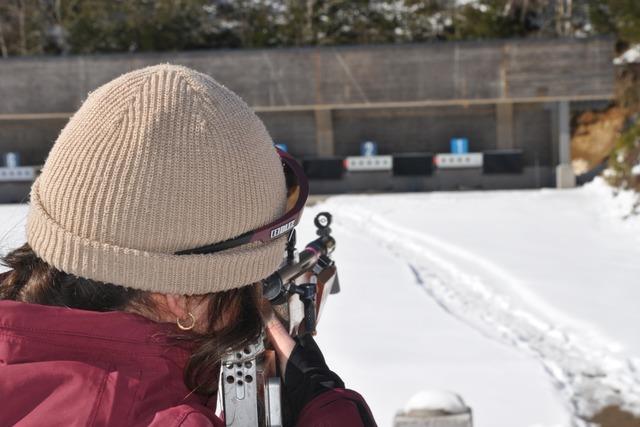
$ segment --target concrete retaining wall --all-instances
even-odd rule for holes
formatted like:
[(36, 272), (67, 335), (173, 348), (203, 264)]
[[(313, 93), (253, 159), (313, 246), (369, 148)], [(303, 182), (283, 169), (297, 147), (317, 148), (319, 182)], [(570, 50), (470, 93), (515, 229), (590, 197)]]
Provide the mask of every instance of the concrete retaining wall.
[[(575, 105), (605, 103), (613, 94), (613, 40), (606, 38), (582, 40), (512, 40), (372, 46), (253, 50), (226, 50), (141, 54), (92, 55), (86, 56), (14, 58), (0, 60), (0, 152), (20, 151), (24, 164), (41, 164), (68, 116), (79, 107), (89, 91), (129, 70), (162, 62), (170, 62), (189, 66), (209, 74), (238, 93), (257, 110), (276, 141), (286, 143), (297, 157), (335, 154), (344, 156), (358, 154), (360, 143), (366, 140), (377, 141), (381, 154), (418, 151), (437, 152), (448, 151), (450, 137), (468, 137), (472, 152), (500, 148), (523, 148), (527, 167), (544, 167), (557, 165), (556, 105), (559, 99), (575, 101)], [(538, 182), (548, 182), (549, 175)]]

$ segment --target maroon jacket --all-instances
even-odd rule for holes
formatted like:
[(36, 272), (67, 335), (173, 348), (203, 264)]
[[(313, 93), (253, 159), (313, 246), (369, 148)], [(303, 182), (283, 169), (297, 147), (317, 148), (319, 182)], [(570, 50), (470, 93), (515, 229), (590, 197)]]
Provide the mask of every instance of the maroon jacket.
[[(224, 426), (224, 422), (215, 415), (215, 398), (208, 402), (189, 392), (183, 382), (183, 368), (189, 355), (189, 351), (169, 342), (166, 333), (173, 325), (155, 323), (141, 316), (122, 312), (96, 312), (0, 300), (0, 426), (173, 426)], [(359, 412), (367, 406), (356, 392), (341, 389), (324, 392), (306, 405), (298, 420), (298, 426), (364, 426)]]

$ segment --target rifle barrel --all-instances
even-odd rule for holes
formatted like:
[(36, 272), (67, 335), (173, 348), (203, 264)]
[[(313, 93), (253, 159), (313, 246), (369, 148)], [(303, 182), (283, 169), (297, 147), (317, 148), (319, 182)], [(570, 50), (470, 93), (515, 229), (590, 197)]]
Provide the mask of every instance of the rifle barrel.
[(312, 269), (317, 262), (321, 255), (326, 255), (332, 252), (335, 247), (335, 240), (330, 236), (321, 236), (308, 244), (304, 250), (300, 252), (298, 262), (291, 264), (287, 264), (263, 281), (263, 296), (273, 303), (279, 303), (286, 291), (285, 284), (289, 283), (308, 271)]

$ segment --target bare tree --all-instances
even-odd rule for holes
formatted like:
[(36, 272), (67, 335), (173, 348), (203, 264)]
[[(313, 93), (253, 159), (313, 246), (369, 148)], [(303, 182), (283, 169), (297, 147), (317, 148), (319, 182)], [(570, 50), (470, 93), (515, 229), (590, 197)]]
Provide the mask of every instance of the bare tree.
[(305, 33), (304, 39), (305, 43), (313, 42), (315, 38), (314, 31), (313, 21), (315, 5), (315, 0), (307, 0), (306, 5), (306, 24)]
[(45, 14), (46, 33), (49, 38), (62, 53), (67, 53), (70, 49), (69, 43), (67, 39), (67, 32), (65, 23), (65, 19), (68, 19), (69, 12), (78, 4), (78, 0), (40, 0), (40, 8)]
[(0, 18), (0, 52), (3, 58), (7, 58), (8, 56), (8, 51), (4, 35), (3, 28), (2, 20)]
[(526, 17), (529, 5), (529, 0), (523, 0), (520, 12), (520, 22), (523, 23), (525, 22)]
[(24, 0), (18, 0), (18, 4), (16, 10), (18, 21), (19, 45), (20, 55), (27, 55), (27, 49), (26, 26), (26, 8)]
[(555, 12), (556, 20), (556, 34), (563, 36), (570, 36), (572, 33), (572, 31), (573, 0), (556, 0), (555, 3), (556, 8)]

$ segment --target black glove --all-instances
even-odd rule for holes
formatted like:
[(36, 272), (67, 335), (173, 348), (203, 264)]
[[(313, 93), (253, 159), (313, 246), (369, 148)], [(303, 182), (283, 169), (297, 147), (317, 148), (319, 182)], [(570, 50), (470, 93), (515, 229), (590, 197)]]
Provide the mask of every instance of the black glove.
[(285, 415), (286, 425), (294, 425), (300, 413), (305, 405), (324, 392), (337, 388), (345, 388), (344, 384), (340, 377), (329, 369), (319, 348), (310, 334), (294, 337), (296, 344), (289, 358), (286, 366), (283, 391), (288, 408)]

